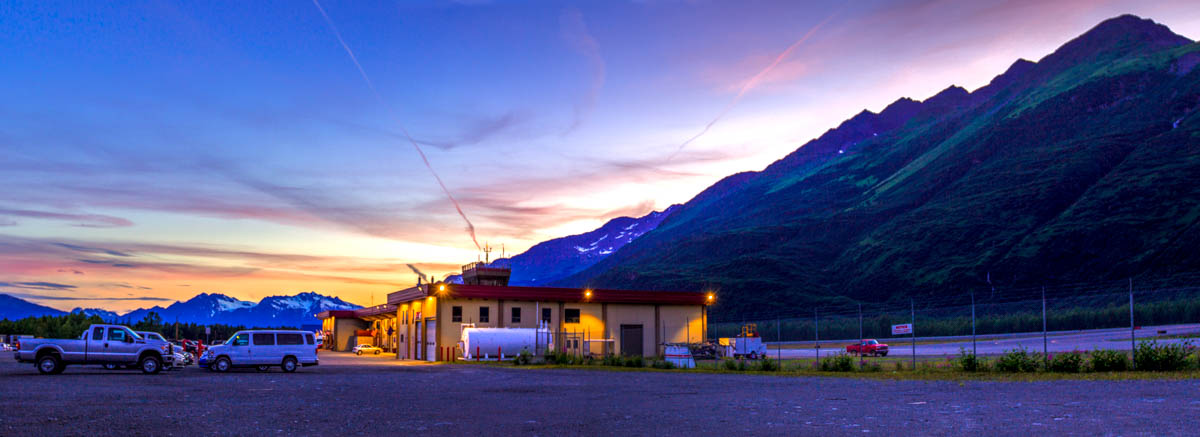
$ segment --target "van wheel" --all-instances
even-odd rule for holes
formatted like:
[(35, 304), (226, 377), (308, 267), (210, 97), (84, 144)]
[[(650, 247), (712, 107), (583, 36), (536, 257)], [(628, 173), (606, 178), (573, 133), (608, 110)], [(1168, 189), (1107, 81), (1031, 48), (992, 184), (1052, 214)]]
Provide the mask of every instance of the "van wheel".
[(61, 361), (56, 355), (48, 354), (38, 360), (37, 369), (42, 374), (58, 374), (62, 372), (64, 367), (61, 363)]
[(219, 357), (211, 367), (218, 372), (224, 373), (229, 371), (232, 367), (232, 364), (228, 357)]
[(139, 367), (144, 374), (158, 374), (162, 369), (162, 364), (160, 359), (152, 355), (147, 355), (142, 358), (139, 363)]
[(283, 361), (281, 366), (283, 371), (289, 373), (293, 372), (297, 369), (298, 365), (297, 364), (297, 360), (293, 357), (286, 357)]
[(260, 365), (256, 367), (259, 372), (267, 372), (270, 370), (270, 366), (266, 365)]

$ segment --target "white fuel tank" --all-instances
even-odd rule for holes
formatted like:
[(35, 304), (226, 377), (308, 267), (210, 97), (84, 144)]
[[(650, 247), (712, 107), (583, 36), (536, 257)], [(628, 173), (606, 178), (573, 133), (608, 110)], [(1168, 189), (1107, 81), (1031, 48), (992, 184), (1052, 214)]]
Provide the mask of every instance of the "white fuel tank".
[(519, 355), (523, 349), (534, 355), (539, 350), (546, 350), (550, 339), (549, 330), (529, 328), (481, 328), (469, 327), (463, 329), (462, 336), (464, 351), (464, 358), (469, 359), (481, 358), (485, 356), (491, 359), (497, 358), (499, 354), (503, 354), (506, 359)]

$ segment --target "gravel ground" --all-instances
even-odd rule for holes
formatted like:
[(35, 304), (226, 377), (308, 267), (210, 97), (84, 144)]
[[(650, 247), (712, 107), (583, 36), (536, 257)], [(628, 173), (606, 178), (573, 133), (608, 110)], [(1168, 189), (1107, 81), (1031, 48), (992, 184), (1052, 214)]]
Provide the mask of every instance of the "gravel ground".
[(19, 364), (7, 357), (0, 358), (0, 435), (295, 435), (426, 434), (459, 435), (672, 435), (706, 433), (765, 435), (860, 434), (912, 435), (980, 433), (984, 435), (1064, 434), (1093, 435), (1195, 435), (1200, 409), (1200, 381), (1115, 381), (993, 382), (890, 381), (843, 378), (807, 378), (736, 375), (503, 368), (486, 366), (404, 364), (385, 357), (363, 357), (322, 352), (322, 366), (301, 369), (296, 373), (241, 371), (228, 374), (211, 373), (194, 367), (153, 376), (127, 371), (110, 372), (94, 367), (70, 366), (63, 375), (42, 376), (29, 364)]

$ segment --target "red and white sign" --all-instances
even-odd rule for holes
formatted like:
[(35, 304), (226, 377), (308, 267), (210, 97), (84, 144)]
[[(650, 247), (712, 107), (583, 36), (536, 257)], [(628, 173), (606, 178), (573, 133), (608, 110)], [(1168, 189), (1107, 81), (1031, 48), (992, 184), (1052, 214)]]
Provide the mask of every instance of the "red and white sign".
[(913, 333), (913, 324), (900, 324), (898, 325), (892, 325), (892, 335), (907, 335)]

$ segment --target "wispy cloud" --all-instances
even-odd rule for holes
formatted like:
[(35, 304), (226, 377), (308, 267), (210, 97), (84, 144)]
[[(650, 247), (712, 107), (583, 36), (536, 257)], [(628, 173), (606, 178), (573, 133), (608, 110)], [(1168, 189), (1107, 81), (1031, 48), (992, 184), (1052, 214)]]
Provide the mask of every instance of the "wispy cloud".
[(570, 133), (579, 127), (595, 107), (598, 95), (606, 80), (606, 63), (600, 53), (599, 44), (591, 34), (580, 10), (574, 7), (570, 7), (561, 12), (559, 20), (561, 35), (566, 44), (585, 58), (588, 64), (590, 75), (590, 82), (584, 94), (573, 108), (573, 118), (571, 123), (563, 133)]
[(132, 222), (123, 218), (97, 214), (78, 214), (18, 209), (0, 208), (0, 216), (55, 220), (72, 222), (72, 226), (100, 228), (133, 226)]
[(76, 286), (67, 284), (62, 284), (50, 282), (0, 282), (0, 287), (6, 287), (27, 289), (40, 290), (68, 290), (77, 288)]
[(119, 297), (85, 296), (49, 296), (27, 293), (5, 293), (12, 296), (28, 300), (72, 301), (138, 301), (161, 302), (173, 302), (175, 299), (151, 296)]

